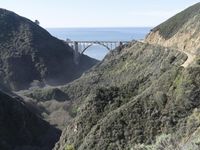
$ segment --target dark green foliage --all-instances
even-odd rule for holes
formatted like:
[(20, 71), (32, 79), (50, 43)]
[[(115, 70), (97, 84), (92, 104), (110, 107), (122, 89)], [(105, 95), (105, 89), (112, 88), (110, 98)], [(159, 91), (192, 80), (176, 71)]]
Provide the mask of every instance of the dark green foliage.
[(197, 58), (196, 60), (196, 64), (199, 65), (200, 65), (200, 58)]
[[(61, 137), (60, 144), (63, 142), (62, 138), (68, 143), (73, 144), (75, 148), (80, 150), (85, 149), (129, 149), (136, 144), (144, 143), (145, 144), (150, 144), (155, 142), (156, 136), (162, 133), (173, 133), (178, 129), (180, 124), (183, 123), (181, 117), (186, 117), (192, 113), (188, 111), (183, 112), (187, 107), (191, 109), (190, 105), (193, 100), (189, 99), (185, 99), (180, 106), (179, 103), (182, 97), (189, 97), (180, 91), (184, 90), (188, 91), (193, 86), (182, 86), (183, 83), (190, 84), (189, 77), (191, 73), (184, 72), (182, 67), (179, 66), (185, 61), (187, 57), (178, 51), (166, 49), (162, 47), (139, 43), (133, 43), (131, 48), (122, 50), (121, 52), (116, 50), (106, 57), (103, 62), (91, 70), (79, 79), (61, 89), (64, 91), (73, 95), (69, 96), (74, 100), (74, 105), (78, 105), (78, 110), (76, 116), (73, 121), (69, 124)], [(74, 89), (77, 91), (81, 91), (81, 94), (77, 96), (72, 94)], [(58, 144), (56, 149), (60, 150)], [(193, 105), (198, 105), (197, 103), (193, 103)], [(183, 77), (187, 74), (187, 78)], [(195, 87), (196, 91), (199, 87)]]
[(0, 80), (2, 85), (12, 90), (19, 90), (29, 88), (31, 83), (35, 80), (37, 80), (44, 84), (53, 85), (59, 85), (64, 84), (73, 80), (81, 76), (82, 73), (97, 63), (97, 61), (86, 56), (82, 55), (79, 66), (75, 64), (73, 58), (73, 51), (67, 44), (60, 40), (59, 40), (52, 36), (45, 30), (33, 22), (14, 13), (0, 8)]
[(63, 150), (75, 150), (73, 145), (66, 145), (65, 149)]
[(27, 93), (29, 94), (25, 95), (34, 99), (37, 99), (41, 101), (46, 101), (54, 99), (58, 101), (64, 101), (69, 99), (68, 95), (61, 90), (57, 88), (48, 88), (50, 89), (46, 89), (41, 91), (36, 89), (33, 93)]
[(187, 23), (187, 21), (200, 13), (200, 3), (198, 3), (194, 5), (179, 13), (173, 17), (151, 30), (154, 32), (159, 31), (160, 35), (166, 39), (169, 39), (170, 38), (177, 33), (182, 26), (186, 23)]
[(75, 118), (78, 112), (77, 113), (77, 108), (76, 108), (73, 106), (69, 106), (68, 108), (67, 106), (67, 111), (72, 118)]
[(33, 21), (38, 25), (40, 25), (40, 22), (37, 20)]
[(54, 128), (37, 116), (27, 109), (26, 105), (21, 99), (17, 98), (12, 98), (4, 93), (0, 92), (0, 149), (3, 150), (12, 150), (17, 149), (15, 150), (29, 149), (38, 150), (36, 149), (45, 150), (51, 150), (54, 145), (54, 144), (58, 139), (60, 134), (60, 130)]
[(176, 57), (175, 56), (171, 56), (169, 62), (172, 63), (175, 61)]

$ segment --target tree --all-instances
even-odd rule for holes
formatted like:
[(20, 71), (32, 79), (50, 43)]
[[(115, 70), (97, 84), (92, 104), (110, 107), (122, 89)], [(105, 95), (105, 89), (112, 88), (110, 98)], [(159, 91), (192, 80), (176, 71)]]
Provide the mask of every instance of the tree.
[(38, 25), (41, 23), (37, 20), (35, 20), (35, 23)]

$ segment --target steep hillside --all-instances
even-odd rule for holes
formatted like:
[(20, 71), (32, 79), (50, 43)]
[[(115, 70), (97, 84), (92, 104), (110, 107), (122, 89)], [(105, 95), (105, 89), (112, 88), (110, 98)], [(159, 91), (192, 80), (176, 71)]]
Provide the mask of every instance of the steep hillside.
[[(121, 49), (116, 49), (106, 56), (103, 61), (88, 71), (80, 78), (62, 87), (52, 88), (38, 89), (21, 93), (26, 99), (31, 109), (38, 110), (38, 115), (40, 115), (51, 123), (56, 125), (62, 129), (65, 127), (59, 141), (53, 150), (66, 150), (64, 149), (87, 150), (131, 150), (196, 150), (200, 149), (200, 142), (199, 138), (200, 134), (200, 62), (199, 55), (188, 67), (183, 67), (189, 58), (187, 53), (194, 55), (198, 55), (199, 31), (199, 11), (200, 5), (199, 3), (182, 12), (154, 29), (147, 37), (144, 43), (134, 41), (130, 44), (125, 46)], [(34, 107), (31, 106), (34, 102)]]
[(157, 44), (168, 47), (175, 47), (181, 50), (189, 52), (193, 54), (199, 54), (200, 42), (200, 14), (200, 3), (198, 3), (194, 5), (179, 13), (171, 18), (170, 19), (154, 28), (147, 37), (146, 40), (149, 43), (153, 44)]
[(33, 112), (39, 116), (44, 119), (52, 125), (62, 130), (63, 129), (64, 129), (67, 123), (74, 117), (73, 112), (74, 111), (72, 107), (71, 108), (72, 102), (67, 93), (66, 93), (62, 90), (58, 88), (52, 87), (47, 87), (42, 89), (29, 90), (17, 92), (17, 94), (23, 97), (24, 101), (27, 105), (28, 108)]
[(40, 118), (27, 109), (27, 106), (21, 100), (17, 98), (13, 98), (5, 94), (0, 91), (0, 149), (3, 150), (51, 150), (58, 139), (61, 131), (51, 126)]
[[(130, 60), (130, 65), (127, 61), (127, 68), (121, 67), (125, 64), (122, 59), (121, 66), (114, 66), (116, 65), (119, 51), (114, 51), (105, 58), (103, 62), (95, 67), (90, 71), (84, 74), (82, 78), (78, 79), (71, 83), (58, 89), (59, 88), (49, 88), (49, 87), (42, 89), (23, 91), (18, 94), (24, 97), (24, 98), (31, 108), (37, 112), (44, 118), (52, 124), (57, 126), (61, 129), (66, 126), (70, 119), (76, 116), (76, 112), (78, 105), (86, 99), (90, 91), (94, 89), (99, 86), (109, 86), (117, 81), (117, 84), (123, 84), (127, 83), (133, 74), (128, 72), (129, 77), (130, 76), (128, 80), (125, 78), (128, 78), (125, 74), (124, 69), (129, 69), (126, 71), (131, 71), (135, 69), (131, 68), (132, 64), (131, 64), (133, 60)], [(107, 68), (107, 64), (110, 69), (110, 73), (105, 72), (103, 77), (100, 75), (104, 73), (104, 68)], [(113, 60), (112, 64), (109, 64), (111, 59)], [(98, 67), (102, 65), (104, 67)], [(116, 62), (115, 61), (116, 58)], [(145, 64), (145, 60), (144, 61)]]
[(83, 55), (81, 58), (79, 65), (76, 65), (73, 60), (73, 50), (67, 45), (64, 42), (53, 37), (45, 30), (33, 22), (14, 13), (0, 8), (0, 79), (1, 87), (6, 87), (12, 90), (19, 90), (27, 88), (31, 86), (39, 85), (41, 86), (45, 84), (52, 85), (57, 85), (64, 84), (77, 78), (85, 71), (97, 63), (97, 61), (88, 57)]
[[(198, 138), (194, 139), (193, 135), (198, 134), (198, 129), (200, 122), (198, 118), (199, 114), (199, 104), (198, 99), (200, 98), (199, 91), (200, 84), (199, 80), (200, 66), (197, 64), (186, 69), (181, 66), (188, 58), (185, 54), (173, 49), (136, 42), (135, 42), (121, 50), (116, 50), (109, 54), (101, 63), (85, 74), (79, 79), (65, 86), (61, 87), (61, 91), (67, 95), (66, 99), (71, 102), (70, 109), (65, 108), (69, 112), (69, 116), (74, 119), (66, 123), (66, 127), (62, 134), (60, 141), (56, 144), (55, 150), (61, 150), (69, 148), (74, 148), (78, 150), (89, 149), (114, 149), (118, 150), (123, 149), (145, 150), (150, 146), (153, 150), (157, 150), (164, 145), (169, 150), (173, 150), (177, 147), (182, 146), (193, 148), (198, 148)], [(41, 102), (41, 99), (54, 99), (55, 95), (51, 94), (52, 89), (40, 89), (25, 94), (25, 95)]]
[(200, 79), (200, 66), (197, 64), (186, 69), (181, 66), (187, 58), (185, 54), (175, 50), (157, 46), (135, 42), (129, 47), (124, 48), (120, 51), (114, 51), (104, 59), (102, 63), (97, 66), (80, 78), (67, 86), (61, 88), (73, 101), (73, 105), (75, 118), (68, 124), (54, 150), (61, 150), (69, 148), (73, 148), (77, 150), (94, 149), (103, 149), (128, 150), (132, 148), (135, 150), (146, 150), (151, 148), (155, 150), (163, 149), (170, 150), (186, 147), (197, 150), (199, 139), (195, 137), (199, 134), (198, 129), (200, 124), (199, 117)]

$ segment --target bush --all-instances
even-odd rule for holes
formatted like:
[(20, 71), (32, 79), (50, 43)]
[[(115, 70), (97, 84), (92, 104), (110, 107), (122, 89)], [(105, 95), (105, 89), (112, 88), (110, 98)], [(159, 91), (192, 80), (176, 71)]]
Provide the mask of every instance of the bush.
[(138, 144), (133, 147), (132, 149), (135, 150), (181, 150), (180, 146), (179, 145), (179, 141), (173, 136), (169, 134), (170, 135), (163, 134), (161, 135), (158, 137), (157, 136), (156, 143), (152, 145), (150, 145)]
[(156, 143), (153, 147), (153, 149), (158, 150), (181, 150), (179, 144), (179, 142), (174, 136), (170, 135), (162, 134), (164, 135), (159, 136), (156, 141)]
[(67, 146), (66, 144), (65, 150), (75, 150), (74, 146), (70, 144), (68, 144)]
[(30, 88), (32, 89), (36, 88), (35, 89), (44, 87), (45, 86), (44, 83), (38, 80), (33, 80), (32, 84), (31, 82), (30, 84)]
[(200, 58), (197, 58), (196, 60), (196, 64), (199, 65), (200, 65)]

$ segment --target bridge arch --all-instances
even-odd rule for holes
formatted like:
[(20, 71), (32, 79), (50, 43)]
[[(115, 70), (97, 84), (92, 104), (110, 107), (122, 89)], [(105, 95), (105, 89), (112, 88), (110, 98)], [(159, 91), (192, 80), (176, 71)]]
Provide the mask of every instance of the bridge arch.
[(72, 47), (72, 49), (76, 50), (75, 51), (80, 53), (81, 54), (82, 54), (90, 47), (94, 45), (100, 45), (107, 49), (109, 51), (116, 48), (117, 47), (126, 43), (128, 42), (126, 41), (121, 42), (119, 41), (67, 41), (67, 44)]
[(109, 51), (112, 49), (108, 46), (102, 43), (98, 42), (96, 43), (92, 43), (88, 45), (85, 47), (84, 47), (83, 51), (82, 49), (80, 53), (82, 54), (89, 48), (94, 45), (98, 45), (102, 46), (108, 50)]
[(94, 45), (100, 45), (104, 47), (109, 51), (118, 47), (121, 47), (122, 45), (130, 43), (130, 41), (75, 41), (67, 40), (66, 42), (74, 51), (73, 50), (74, 54), (74, 60), (75, 64), (79, 64), (79, 59), (82, 54), (89, 48)]

